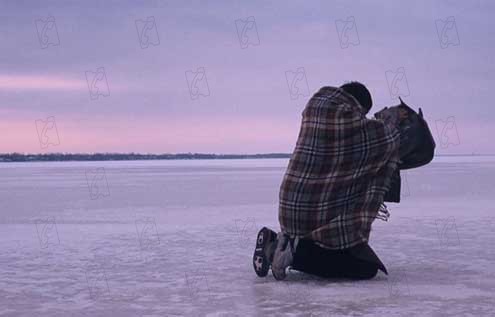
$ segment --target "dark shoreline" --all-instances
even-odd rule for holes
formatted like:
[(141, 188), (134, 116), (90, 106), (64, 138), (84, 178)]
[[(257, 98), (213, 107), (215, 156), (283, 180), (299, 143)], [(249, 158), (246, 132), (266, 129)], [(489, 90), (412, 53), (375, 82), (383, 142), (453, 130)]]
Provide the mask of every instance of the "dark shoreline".
[[(147, 154), (125, 153), (109, 153), (79, 154), (52, 153), (44, 154), (28, 154), (14, 153), (0, 154), (0, 163), (19, 162), (52, 162), (75, 161), (125, 161), (148, 160), (184, 160), (229, 159), (272, 159), (291, 158), (291, 153), (285, 153), (248, 154), (216, 154), (194, 153), (164, 154)], [(495, 154), (445, 154), (441, 155), (434, 155), (438, 157), (447, 157), (470, 156), (474, 157), (493, 156)]]
[(148, 160), (194, 160), (217, 159), (267, 159), (290, 158), (291, 154), (287, 153), (250, 154), (216, 154), (194, 153), (164, 154), (147, 154), (125, 153), (106, 153), (84, 154), (69, 154), (59, 153), (37, 154), (29, 154), (12, 153), (8, 154), (0, 154), (0, 163), (17, 162), (46, 162), (81, 161), (125, 161)]

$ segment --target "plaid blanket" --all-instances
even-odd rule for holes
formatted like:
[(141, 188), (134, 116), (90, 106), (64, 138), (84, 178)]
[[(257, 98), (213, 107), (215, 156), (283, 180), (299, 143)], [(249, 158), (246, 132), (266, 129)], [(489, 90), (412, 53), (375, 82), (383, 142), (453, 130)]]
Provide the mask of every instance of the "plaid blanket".
[(382, 121), (366, 118), (364, 111), (354, 97), (338, 88), (330, 87), (322, 87), (308, 102), (302, 114), (302, 123), (296, 146), (281, 184), (279, 198), (279, 220), (282, 231), (293, 237), (312, 239), (320, 246), (331, 249), (344, 249), (368, 241), (372, 222), (381, 215), (388, 217), (388, 212), (383, 204), (384, 196), (390, 187), (391, 176), (398, 167), (399, 159), (399, 134), (398, 130)]

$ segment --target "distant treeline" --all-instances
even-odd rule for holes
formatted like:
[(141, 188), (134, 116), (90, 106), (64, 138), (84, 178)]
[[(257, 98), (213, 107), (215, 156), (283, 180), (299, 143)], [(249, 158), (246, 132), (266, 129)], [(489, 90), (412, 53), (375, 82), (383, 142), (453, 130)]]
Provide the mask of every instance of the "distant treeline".
[[(263, 159), (286, 158), (290, 158), (292, 154), (286, 153), (249, 154), (216, 154), (194, 153), (164, 154), (148, 154), (126, 153), (105, 153), (83, 154), (54, 153), (42, 154), (33, 154), (11, 153), (4, 154), (0, 153), (0, 162), (24, 162), (47, 161), (89, 161), (128, 160), (182, 160), (205, 159)], [(472, 153), (470, 154), (450, 154), (434, 155), (437, 156), (494, 156), (494, 154), (480, 154)]]
[(291, 154), (285, 153), (251, 154), (215, 154), (193, 153), (165, 154), (156, 154), (116, 153), (75, 154), (58, 153), (40, 154), (7, 153), (9, 154), (0, 154), (0, 162), (23, 162), (46, 161), (97, 161), (120, 160), (181, 160), (204, 159), (262, 159), (285, 158), (290, 158)]

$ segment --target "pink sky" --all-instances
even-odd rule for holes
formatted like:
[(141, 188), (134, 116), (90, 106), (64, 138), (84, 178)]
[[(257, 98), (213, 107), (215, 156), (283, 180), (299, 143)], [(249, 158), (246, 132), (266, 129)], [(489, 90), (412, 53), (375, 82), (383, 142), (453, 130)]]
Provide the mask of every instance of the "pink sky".
[(56, 131), (52, 129), (47, 135), (52, 140), (45, 149), (41, 145), (35, 120), (29, 120), (34, 115), (26, 113), (24, 118), (0, 122), (0, 130), (12, 132), (0, 136), (0, 144), (11, 152), (45, 153), (52, 152), (125, 152), (160, 153), (157, 148), (163, 149), (166, 153), (187, 152), (192, 148), (196, 152), (213, 153), (252, 153), (285, 152), (294, 146), (298, 131), (287, 125), (286, 121), (273, 119), (245, 118), (239, 121), (235, 118), (218, 116), (211, 118), (191, 118), (166, 122), (152, 117), (136, 122), (130, 122), (122, 118), (113, 118), (111, 122), (104, 119), (95, 119), (79, 122), (73, 117), (55, 117)]
[[(0, 152), (141, 152), (164, 153), (187, 152), (246, 153), (291, 152), (296, 140), (301, 112), (309, 96), (323, 85), (336, 86), (350, 80), (360, 80), (369, 87), (375, 104), (371, 113), (397, 103), (397, 97), (392, 95), (389, 75), (405, 70), (400, 95), (414, 108), (422, 107), (438, 144), (442, 145), (436, 153), (495, 153), (495, 147), (488, 137), (495, 133), (495, 111), (491, 101), (495, 67), (491, 60), (495, 54), (493, 43), (493, 5), (418, 2), (370, 3), (320, 3), (318, 8), (303, 2), (288, 6), (255, 1), (240, 6), (227, 2), (213, 8), (199, 2), (191, 7), (176, 2), (166, 7), (123, 1), (94, 7), (90, 4), (58, 3), (3, 6), (5, 18), (0, 20), (2, 58), (0, 62), (0, 128), (5, 131), (0, 138)], [(54, 117), (58, 134), (48, 131), (56, 144), (41, 148), (36, 120), (44, 120)], [(139, 32), (144, 24), (148, 33)], [(289, 87), (295, 77), (297, 85)]]

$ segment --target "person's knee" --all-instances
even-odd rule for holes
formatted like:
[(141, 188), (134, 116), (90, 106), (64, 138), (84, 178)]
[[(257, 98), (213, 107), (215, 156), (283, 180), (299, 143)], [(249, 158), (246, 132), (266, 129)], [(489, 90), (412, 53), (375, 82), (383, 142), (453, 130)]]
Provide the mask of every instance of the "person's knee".
[(378, 269), (375, 268), (375, 269), (370, 270), (364, 273), (362, 279), (371, 279), (375, 277), (377, 275)]
[(369, 268), (371, 269), (361, 270), (355, 274), (353, 274), (352, 278), (360, 280), (366, 280), (374, 278), (377, 275), (378, 269), (374, 268)]

